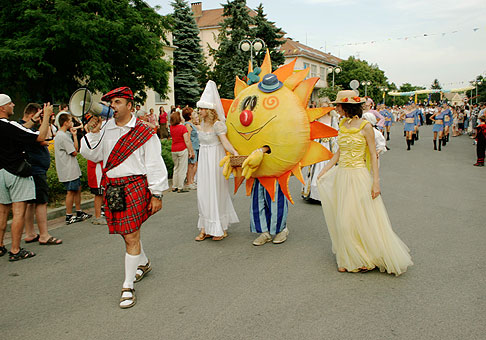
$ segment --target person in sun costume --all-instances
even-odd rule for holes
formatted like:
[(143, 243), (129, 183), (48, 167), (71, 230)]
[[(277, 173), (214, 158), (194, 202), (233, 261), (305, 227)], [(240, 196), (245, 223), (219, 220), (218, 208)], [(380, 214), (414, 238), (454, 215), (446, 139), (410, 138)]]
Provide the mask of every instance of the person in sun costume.
[(306, 108), (315, 84), (320, 78), (306, 78), (310, 69), (294, 72), (295, 60), (272, 72), (270, 56), (267, 50), (263, 65), (254, 69), (250, 63), (247, 83), (237, 77), (234, 92), (235, 100), (222, 100), (227, 114), (226, 122), (228, 139), (240, 155), (245, 155), (244, 160), (241, 164), (241, 157), (226, 156), (220, 163), (227, 178), (233, 173), (235, 177), (235, 192), (246, 178), (246, 193), (251, 196), (250, 219), (251, 232), (260, 234), (252, 243), (257, 246), (270, 242), (277, 244), (285, 242), (289, 233), (287, 223), (288, 203), (293, 201), (288, 188), (289, 177), (292, 173), (304, 184), (301, 168), (313, 164), (332, 158), (332, 153), (314, 139), (334, 137), (338, 134), (336, 130), (316, 120), (333, 108)]

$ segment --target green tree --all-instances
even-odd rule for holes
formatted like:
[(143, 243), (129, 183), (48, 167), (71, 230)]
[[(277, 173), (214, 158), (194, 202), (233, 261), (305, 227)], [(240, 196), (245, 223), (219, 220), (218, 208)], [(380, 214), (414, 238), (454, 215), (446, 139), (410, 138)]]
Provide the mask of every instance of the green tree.
[(202, 90), (199, 81), (202, 80), (205, 84), (206, 76), (205, 71), (206, 69), (202, 49), (200, 45), (199, 30), (187, 1), (183, 0), (176, 0), (171, 4), (174, 9), (173, 16), (173, 38), (174, 44), (177, 48), (174, 52), (174, 87), (175, 99), (177, 104), (194, 106), (199, 99)]
[(164, 42), (163, 37), (170, 27), (166, 18), (162, 17), (142, 0), (58, 0), (54, 1), (36, 0), (21, 0), (17, 1), (3, 1), (0, 16), (0, 88), (19, 102), (36, 101), (60, 101), (68, 99), (71, 93), (80, 86), (86, 86), (91, 90), (104, 92), (118, 86), (129, 86), (136, 94), (136, 98), (140, 100), (146, 98), (145, 88), (152, 88), (162, 95), (167, 93), (169, 73), (171, 66), (169, 62), (162, 59)]
[(249, 16), (249, 10), (246, 5), (246, 0), (227, 0), (227, 4), (223, 4), (223, 15), (225, 18), (222, 23), (217, 40), (220, 46), (216, 49), (210, 48), (210, 54), (214, 57), (215, 65), (210, 77), (220, 86), (219, 90), (221, 98), (234, 98), (234, 85), (236, 76), (243, 77), (247, 75), (248, 55), (243, 53), (239, 48), (239, 42), (244, 39), (252, 39), (250, 27), (253, 23), (253, 19)]
[[(264, 11), (263, 4), (260, 4), (256, 10), (257, 15), (253, 18), (255, 27), (252, 28), (251, 34), (254, 38), (258, 38), (263, 40), (270, 54), (272, 62), (272, 70), (276, 69), (285, 62), (284, 53), (279, 50), (279, 47), (284, 43), (283, 39), (284, 35), (281, 29), (275, 26), (275, 23), (268, 20)], [(257, 65), (261, 65), (265, 56), (265, 48), (256, 55), (255, 62)]]
[[(370, 81), (371, 85), (367, 86), (366, 92), (368, 96), (372, 98), (376, 104), (383, 101), (383, 93), (380, 89), (389, 87), (384, 71), (380, 69), (377, 64), (370, 64), (364, 60), (357, 59), (352, 56), (338, 64), (341, 69), (341, 73), (336, 76), (335, 74), (335, 84), (340, 85), (345, 89), (349, 89), (349, 83), (356, 78), (360, 83), (363, 81)], [(358, 88), (361, 97), (365, 95), (365, 89), (363, 85)], [(328, 84), (332, 82), (332, 74), (328, 74)]]
[[(432, 83), (430, 88), (433, 89), (442, 89), (442, 87), (440, 84), (438, 79), (434, 79), (433, 83)], [(432, 94), (431, 95), (431, 101), (438, 103), (439, 102), (441, 97), (440, 93), (434, 93)]]

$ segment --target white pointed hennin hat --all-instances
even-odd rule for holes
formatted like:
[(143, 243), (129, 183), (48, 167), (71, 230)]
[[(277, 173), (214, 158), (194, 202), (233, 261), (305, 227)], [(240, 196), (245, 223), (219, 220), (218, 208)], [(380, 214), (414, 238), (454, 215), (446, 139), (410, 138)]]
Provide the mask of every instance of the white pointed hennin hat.
[(207, 83), (199, 101), (198, 101), (196, 105), (198, 108), (213, 109), (217, 112), (219, 120), (223, 122), (225, 121), (225, 116), (223, 107), (215, 81), (209, 80)]

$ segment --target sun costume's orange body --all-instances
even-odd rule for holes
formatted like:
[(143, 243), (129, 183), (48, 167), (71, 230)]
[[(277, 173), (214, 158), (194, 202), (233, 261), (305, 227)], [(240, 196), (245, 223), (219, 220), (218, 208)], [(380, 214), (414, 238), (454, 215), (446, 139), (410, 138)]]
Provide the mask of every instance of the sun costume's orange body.
[[(305, 79), (310, 69), (294, 72), (295, 60), (273, 72), (284, 85), (276, 90), (268, 93), (261, 90), (257, 83), (248, 85), (237, 77), (234, 90), (235, 96), (234, 101), (222, 100), (227, 116), (226, 124), (228, 129), (227, 137), (240, 155), (250, 155), (259, 148), (267, 145), (270, 149), (270, 153), (265, 153), (261, 161), (248, 178), (246, 185), (248, 195), (250, 194), (254, 179), (257, 178), (270, 194), (273, 200), (275, 189), (275, 184), (277, 180), (283, 192), (288, 199), (293, 202), (288, 190), (288, 181), (291, 174), (295, 175), (299, 180), (303, 182), (301, 167), (327, 160), (332, 157), (332, 153), (313, 139), (337, 136), (337, 131), (315, 120), (331, 111), (334, 108), (307, 108), (308, 101), (314, 87), (319, 78), (313, 78)], [(265, 75), (271, 73), (271, 63), (268, 50), (259, 75), (260, 83)], [(242, 168), (236, 168), (234, 172), (235, 176), (235, 193), (244, 179), (243, 175), (245, 163)], [(253, 71), (250, 64), (249, 73)]]

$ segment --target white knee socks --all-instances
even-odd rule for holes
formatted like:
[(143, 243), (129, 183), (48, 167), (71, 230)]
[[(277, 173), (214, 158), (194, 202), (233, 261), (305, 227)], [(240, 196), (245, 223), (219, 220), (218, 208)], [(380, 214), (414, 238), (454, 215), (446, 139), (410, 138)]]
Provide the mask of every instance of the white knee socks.
[[(123, 284), (123, 288), (132, 288), (133, 290), (134, 285), (133, 281), (135, 280), (136, 271), (139, 264), (140, 259), (140, 255), (131, 255), (126, 252), (125, 261), (125, 280)], [(125, 305), (129, 305), (133, 301), (128, 300), (120, 303), (121, 306)], [(131, 297), (132, 294), (128, 292), (124, 292), (122, 297)]]
[(139, 257), (140, 255), (140, 260), (139, 265), (146, 265), (148, 261), (148, 260), (144, 252), (143, 245), (142, 246), (142, 242), (140, 239), (140, 247), (141, 251)]

